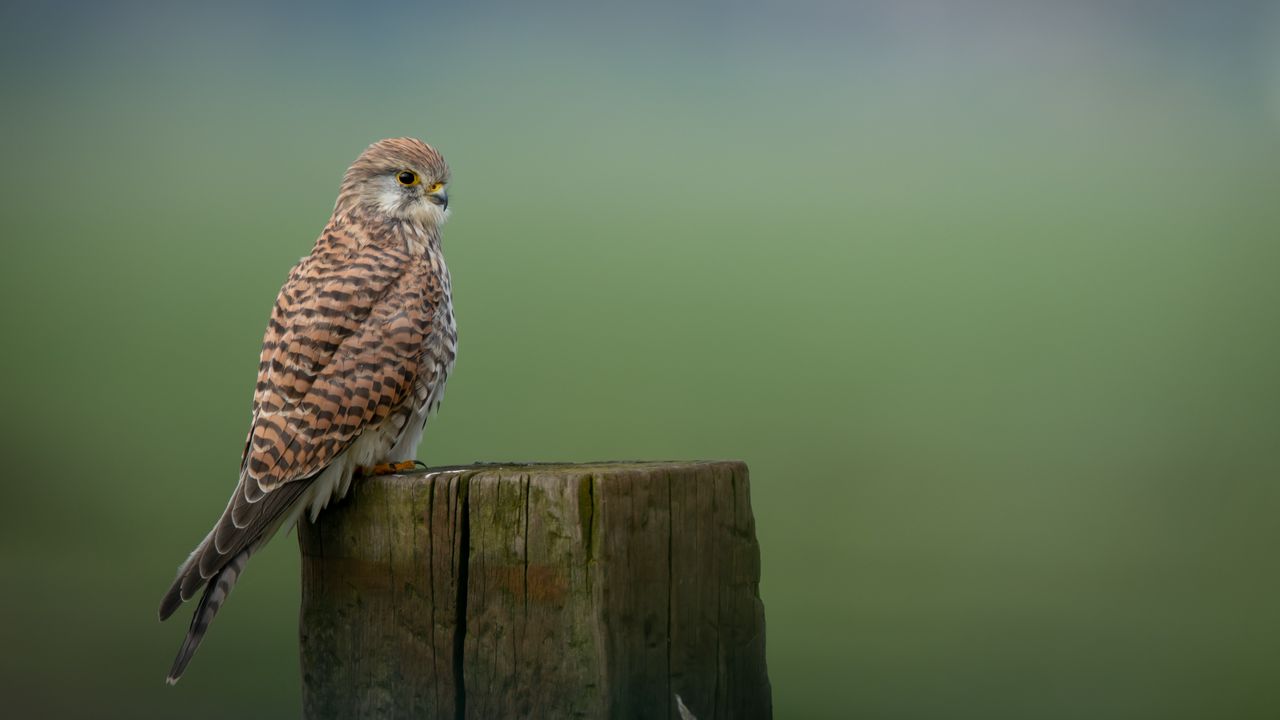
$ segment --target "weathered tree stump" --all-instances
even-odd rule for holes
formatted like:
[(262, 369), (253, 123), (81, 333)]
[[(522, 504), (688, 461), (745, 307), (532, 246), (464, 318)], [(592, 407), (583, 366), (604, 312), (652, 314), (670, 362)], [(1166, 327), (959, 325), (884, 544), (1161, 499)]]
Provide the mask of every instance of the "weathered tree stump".
[(369, 718), (481, 719), (528, 718), (771, 718), (771, 692), (765, 665), (763, 607), (758, 596), (759, 562), (746, 465), (740, 462), (646, 463), (484, 465), (358, 480), (349, 498), (298, 529), (303, 560), (301, 630), (304, 716), (310, 720)]

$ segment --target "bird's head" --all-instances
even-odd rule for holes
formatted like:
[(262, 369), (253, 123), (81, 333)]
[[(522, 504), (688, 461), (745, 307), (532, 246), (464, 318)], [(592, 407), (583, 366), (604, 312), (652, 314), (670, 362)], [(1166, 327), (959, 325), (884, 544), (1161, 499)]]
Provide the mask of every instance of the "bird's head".
[(449, 169), (443, 158), (434, 148), (414, 138), (394, 138), (379, 141), (368, 147), (351, 166), (345, 175), (338, 197), (336, 212), (359, 210), (392, 219), (418, 222), (428, 226), (441, 226), (448, 216), (448, 201), (447, 188), (450, 178)]

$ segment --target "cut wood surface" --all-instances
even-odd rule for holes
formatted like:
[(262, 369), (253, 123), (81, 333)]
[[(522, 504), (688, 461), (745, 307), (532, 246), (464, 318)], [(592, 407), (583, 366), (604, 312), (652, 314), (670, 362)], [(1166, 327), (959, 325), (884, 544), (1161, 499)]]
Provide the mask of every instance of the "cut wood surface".
[(727, 461), (480, 465), (358, 480), (347, 499), (298, 527), (303, 560), (301, 630), (304, 716), (310, 720), (346, 718), (683, 718), (685, 710), (698, 720), (771, 718), (771, 692), (765, 666), (763, 609), (758, 593), (760, 569), (746, 464)]

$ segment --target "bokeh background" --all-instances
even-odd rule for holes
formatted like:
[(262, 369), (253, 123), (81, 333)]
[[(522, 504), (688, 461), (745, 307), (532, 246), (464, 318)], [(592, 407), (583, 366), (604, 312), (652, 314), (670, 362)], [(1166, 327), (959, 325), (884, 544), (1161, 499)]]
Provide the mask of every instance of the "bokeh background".
[(262, 330), (276, 290), (327, 219), (342, 171), (367, 143), (388, 135), (420, 135), (441, 148), (454, 168), (453, 219), (445, 234), (462, 340), (456, 375), (419, 455), (430, 462), (740, 457), (750, 463), (762, 558), (770, 669), (778, 718), (1273, 718), (1280, 715), (1280, 377), (1280, 9), (1264, 2), (757, 2), (309, 4), (10, 2), (1, 11), (0, 185), (4, 494), (0, 539), (0, 702), (7, 717), (295, 717), (298, 713), (296, 543), (284, 538), (256, 558), (179, 687), (161, 682), (187, 619), (158, 625), (154, 609), (176, 566), (215, 518), (235, 480)]

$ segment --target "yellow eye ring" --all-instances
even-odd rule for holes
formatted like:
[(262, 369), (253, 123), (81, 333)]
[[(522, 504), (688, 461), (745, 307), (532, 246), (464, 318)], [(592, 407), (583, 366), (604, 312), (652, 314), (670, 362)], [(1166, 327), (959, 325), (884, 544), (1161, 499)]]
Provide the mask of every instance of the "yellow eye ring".
[(421, 182), (421, 179), (417, 173), (407, 170), (397, 173), (397, 181), (403, 186), (407, 187), (417, 185)]

